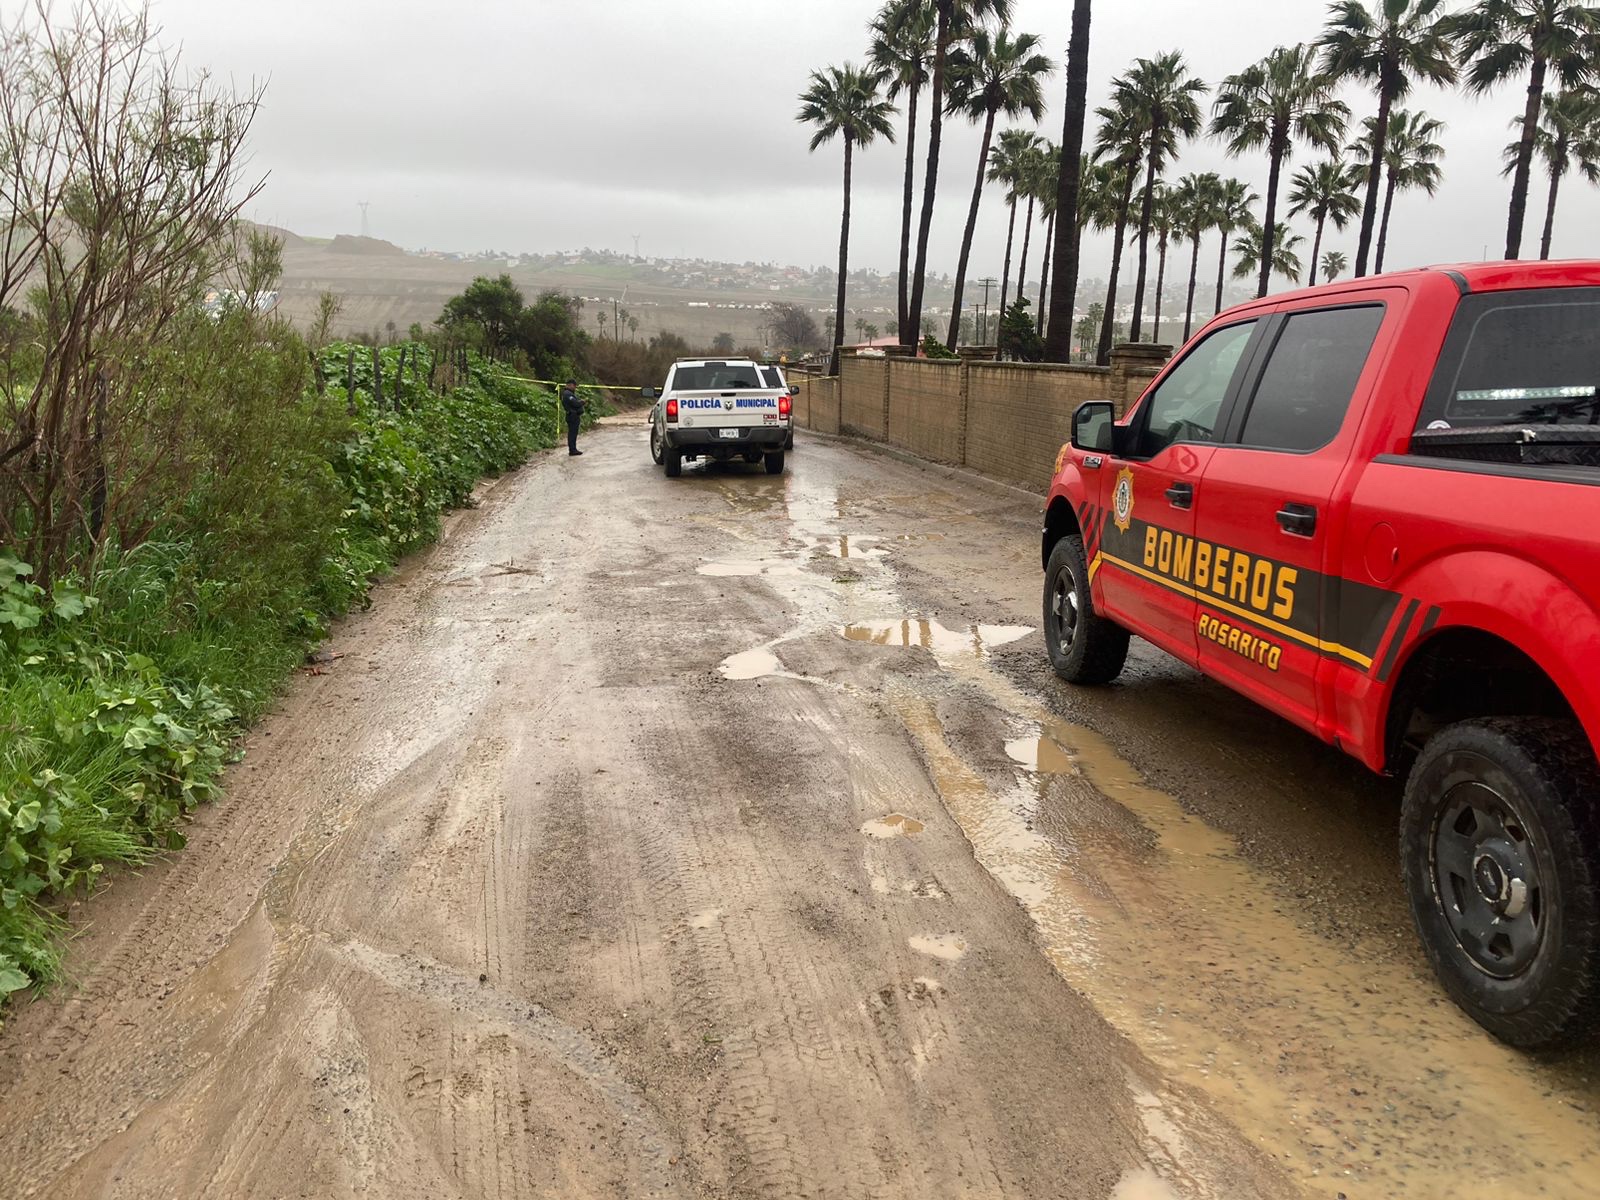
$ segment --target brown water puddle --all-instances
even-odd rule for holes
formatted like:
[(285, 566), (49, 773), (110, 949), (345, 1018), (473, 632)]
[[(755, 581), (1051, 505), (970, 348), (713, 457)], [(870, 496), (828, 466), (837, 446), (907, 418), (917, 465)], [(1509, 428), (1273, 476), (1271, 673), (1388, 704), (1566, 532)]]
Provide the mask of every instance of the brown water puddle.
[(870, 820), (861, 826), (860, 832), (877, 839), (885, 839), (922, 833), (925, 827), (923, 822), (899, 813), (892, 813), (883, 817)]
[(960, 631), (950, 630), (936, 621), (920, 618), (898, 619), (855, 623), (844, 626), (840, 632), (847, 640), (878, 645), (926, 649), (942, 660), (962, 658), (982, 659), (997, 648), (1035, 632), (1030, 626), (974, 625)]
[(772, 652), (763, 647), (728, 656), (719, 666), (718, 671), (724, 678), (736, 681), (751, 680), (776, 675), (783, 670), (782, 664)]
[[(997, 791), (952, 750), (934, 706), (920, 697), (897, 693), (892, 701), (922, 750), (940, 794), (983, 864), (1028, 909), (1059, 972), (1172, 1078), (1201, 1090), (1313, 1192), (1335, 1196), (1437, 1200), (1507, 1196), (1591, 1197), (1600, 1194), (1600, 1131), (1595, 1090), (1561, 1084), (1535, 1062), (1491, 1040), (1426, 979), (1389, 964), (1365, 965), (1357, 948), (1338, 945), (1302, 927), (1292, 916), (1296, 903), (1239, 857), (1235, 843), (1153, 787), (1093, 731), (1052, 719), (1002, 678), (980, 668), (966, 673), (1010, 713), (1036, 722), (1037, 732), (1006, 746), (1020, 770), (1016, 786)], [(1151, 1181), (1134, 1176), (1119, 1196), (1164, 1196)]]

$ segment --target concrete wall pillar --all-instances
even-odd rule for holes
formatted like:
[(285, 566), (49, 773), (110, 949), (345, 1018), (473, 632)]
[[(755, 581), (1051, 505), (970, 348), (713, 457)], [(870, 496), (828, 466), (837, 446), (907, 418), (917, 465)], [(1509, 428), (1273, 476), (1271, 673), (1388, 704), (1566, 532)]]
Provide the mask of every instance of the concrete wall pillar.
[(1123, 416), (1131, 404), (1139, 398), (1152, 373), (1160, 370), (1172, 355), (1173, 346), (1161, 344), (1123, 343), (1113, 347), (1110, 354), (1110, 382), (1108, 399), (1114, 404), (1118, 419)]

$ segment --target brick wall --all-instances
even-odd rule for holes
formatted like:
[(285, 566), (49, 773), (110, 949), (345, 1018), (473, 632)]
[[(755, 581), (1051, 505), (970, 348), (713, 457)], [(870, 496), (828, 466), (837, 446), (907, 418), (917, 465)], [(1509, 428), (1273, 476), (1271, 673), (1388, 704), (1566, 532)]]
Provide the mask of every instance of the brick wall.
[(841, 399), (840, 431), (880, 441), (885, 439), (886, 384), (889, 360), (885, 358), (861, 358), (850, 356), (841, 359), (839, 381)]
[(790, 382), (798, 386), (799, 391), (794, 400), (794, 414), (797, 427), (835, 434), (840, 433), (839, 406), (839, 381), (836, 377), (804, 376), (797, 373), (790, 377)]
[(911, 359), (889, 359), (888, 363), (889, 377), (889, 403), (887, 439), (891, 444), (931, 460), (957, 465), (962, 463), (964, 423), (962, 392), (965, 373), (960, 363)]
[(1117, 346), (1110, 367), (886, 358), (843, 358), (838, 378), (796, 377), (801, 389), (795, 406), (796, 425), (828, 433), (844, 433), (888, 443), (929, 460), (967, 467), (997, 479), (1039, 491), (1046, 489), (1057, 452), (1070, 437), (1072, 415), (1081, 402), (1111, 401), (1120, 415), (1141, 395), (1171, 352), (1167, 346)]
[(1060, 446), (1070, 438), (1072, 415), (1081, 402), (1108, 399), (1111, 371), (1101, 367), (996, 363), (972, 363), (969, 368), (969, 391), (965, 466), (998, 479), (1039, 490), (1046, 488)]

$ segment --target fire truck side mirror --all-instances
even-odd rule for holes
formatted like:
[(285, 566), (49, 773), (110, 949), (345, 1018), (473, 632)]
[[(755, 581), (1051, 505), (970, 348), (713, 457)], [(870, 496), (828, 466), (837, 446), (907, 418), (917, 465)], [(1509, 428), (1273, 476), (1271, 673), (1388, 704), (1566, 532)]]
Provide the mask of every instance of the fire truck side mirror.
[(1071, 440), (1074, 449), (1092, 453), (1107, 454), (1113, 452), (1113, 432), (1115, 425), (1114, 407), (1108, 402), (1088, 402), (1079, 406), (1073, 417)]

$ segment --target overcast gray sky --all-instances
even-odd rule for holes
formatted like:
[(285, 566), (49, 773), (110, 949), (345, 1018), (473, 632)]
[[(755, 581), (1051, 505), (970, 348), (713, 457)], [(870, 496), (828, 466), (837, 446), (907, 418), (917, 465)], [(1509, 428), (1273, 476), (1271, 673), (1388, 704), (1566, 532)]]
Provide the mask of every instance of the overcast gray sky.
[[(586, 246), (629, 251), (638, 233), (643, 254), (813, 264), (836, 262), (841, 171), (838, 145), (811, 154), (793, 114), (811, 68), (862, 58), (876, 0), (539, 0), (263, 0), (155, 0), (153, 10), (168, 42), (181, 43), (188, 63), (236, 78), (267, 77), (269, 90), (253, 138), (255, 164), (271, 178), (251, 215), (314, 236), (359, 230), (358, 200), (369, 200), (372, 233), (408, 247), (545, 251)], [(1523, 95), (1519, 83), (1481, 100), (1425, 88), (1409, 102), (1446, 121), (1445, 185), (1437, 199), (1408, 194), (1397, 201), (1389, 254), (1392, 266), (1478, 258), (1502, 249), (1508, 183), (1499, 176), (1499, 155)], [(1102, 102), (1110, 78), (1136, 57), (1181, 48), (1197, 74), (1212, 84), (1283, 44), (1315, 37), (1327, 9), (1322, 0), (1102, 0), (1094, 17), (1090, 101)], [(902, 149), (879, 143), (857, 159), (851, 265), (893, 270), (897, 252)], [(978, 130), (959, 121), (947, 127), (931, 259), (934, 269), (953, 270), (978, 155)], [(1555, 232), (1557, 254), (1591, 254), (1600, 190), (1569, 180)], [(1068, 0), (1015, 0), (1015, 28), (1039, 33), (1060, 68), (1072, 8)], [(1228, 159), (1217, 142), (1203, 138), (1184, 149), (1177, 171), (1218, 170), (1265, 188), (1264, 158)], [(999, 273), (1005, 213), (998, 190), (985, 195), (972, 273)], [(1047, 86), (1051, 109), (1040, 130), (1058, 141), (1064, 81), (1060, 69)], [(1543, 181), (1536, 179), (1525, 244), (1535, 244), (1544, 208)], [(1108, 238), (1086, 247), (1088, 273), (1102, 271), (1109, 258)], [(1358, 120), (1372, 110), (1368, 96), (1350, 94)], [(1354, 256), (1353, 230), (1329, 243)]]

